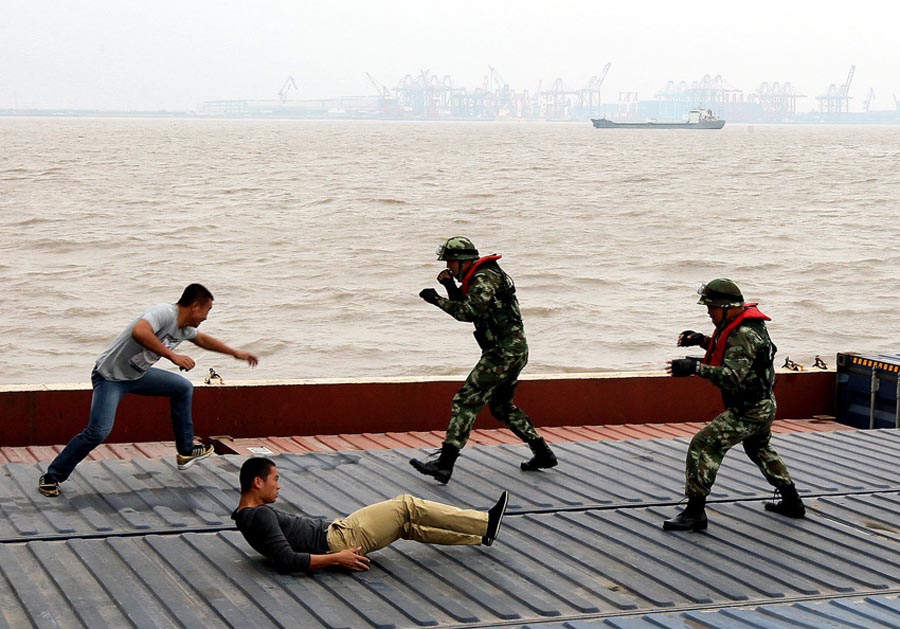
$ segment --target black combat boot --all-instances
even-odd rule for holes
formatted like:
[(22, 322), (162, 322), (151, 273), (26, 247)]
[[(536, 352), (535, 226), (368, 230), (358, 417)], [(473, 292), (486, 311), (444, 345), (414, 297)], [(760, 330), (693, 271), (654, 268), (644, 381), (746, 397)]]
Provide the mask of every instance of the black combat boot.
[(558, 463), (556, 456), (547, 444), (543, 438), (539, 437), (537, 439), (527, 442), (534, 456), (528, 461), (523, 462), (519, 465), (522, 471), (535, 471), (555, 467)]
[(776, 494), (780, 494), (781, 500), (774, 502), (765, 503), (764, 507), (768, 511), (774, 512), (792, 518), (803, 518), (806, 512), (805, 507), (793, 483), (782, 486), (775, 489)]
[(460, 449), (448, 443), (444, 442), (438, 456), (426, 461), (421, 461), (417, 459), (411, 459), (410, 464), (419, 472), (433, 477), (441, 483), (446, 484), (450, 480), (455, 462), (459, 455)]
[(695, 497), (689, 497), (687, 507), (674, 518), (664, 521), (663, 526), (664, 530), (677, 531), (698, 531), (706, 529), (708, 525), (708, 521), (705, 512), (705, 508), (706, 496), (697, 496)]

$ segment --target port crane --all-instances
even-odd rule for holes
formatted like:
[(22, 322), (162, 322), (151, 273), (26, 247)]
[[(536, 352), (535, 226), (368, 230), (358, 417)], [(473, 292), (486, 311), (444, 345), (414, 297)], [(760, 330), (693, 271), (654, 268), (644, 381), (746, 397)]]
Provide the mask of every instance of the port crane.
[(599, 112), (594, 111), (601, 106), (600, 89), (604, 81), (611, 66), (611, 62), (607, 62), (599, 74), (592, 77), (585, 88), (579, 90), (576, 108), (577, 114), (586, 115), (593, 115)]
[(819, 109), (821, 113), (840, 113), (849, 111), (849, 91), (855, 72), (855, 65), (851, 65), (846, 81), (839, 88), (834, 84), (830, 85), (824, 94), (816, 97), (819, 102)]
[(781, 83), (776, 81), (771, 83), (763, 82), (757, 90), (748, 96), (748, 102), (758, 103), (767, 115), (780, 116), (796, 113), (796, 100), (806, 96), (796, 90), (790, 82)]
[(488, 65), (490, 75), (485, 78), (484, 86), (485, 92), (496, 94), (496, 102), (492, 103), (492, 107), (498, 116), (518, 115), (519, 104), (512, 102), (512, 96), (509, 83), (502, 77), (495, 67)]
[(279, 89), (278, 95), (279, 99), (282, 104), (286, 103), (288, 95), (291, 89), (298, 90), (297, 86), (293, 77), (292, 76), (288, 76), (285, 82), (280, 90)]
[(376, 80), (370, 73), (366, 72), (365, 74), (376, 90), (379, 94), (379, 96), (385, 99), (389, 99), (393, 97), (392, 96), (389, 89), (385, 86)]
[(569, 96), (579, 97), (580, 91), (570, 89), (560, 76), (554, 81), (549, 90), (540, 93), (539, 96), (541, 100), (541, 111), (544, 117), (548, 119), (563, 119), (571, 114), (572, 101)]
[(510, 88), (509, 84), (499, 73), (493, 66), (489, 65), (488, 66), (490, 73), (490, 82), (492, 85), (488, 88), (497, 91), (504, 91), (508, 93)]
[(864, 101), (863, 106), (865, 112), (869, 112), (871, 104), (873, 101), (875, 96), (874, 92), (874, 88), (870, 87), (870, 88), (866, 96)]

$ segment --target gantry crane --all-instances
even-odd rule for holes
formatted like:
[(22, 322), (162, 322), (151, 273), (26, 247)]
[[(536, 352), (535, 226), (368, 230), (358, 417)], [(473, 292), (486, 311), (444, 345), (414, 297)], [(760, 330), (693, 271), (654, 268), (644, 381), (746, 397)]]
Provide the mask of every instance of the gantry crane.
[(819, 109), (821, 113), (840, 113), (849, 111), (849, 91), (855, 71), (855, 65), (851, 65), (848, 76), (844, 84), (838, 87), (834, 84), (830, 85), (824, 94), (816, 97), (819, 102)]
[(576, 115), (584, 115), (593, 116), (599, 113), (596, 109), (600, 107), (601, 103), (600, 94), (600, 89), (604, 81), (611, 66), (611, 62), (607, 62), (599, 74), (592, 77), (589, 81), (586, 87), (579, 91), (576, 109)]
[(496, 95), (497, 101), (493, 105), (495, 111), (495, 115), (502, 116), (517, 115), (515, 103), (512, 102), (512, 96), (509, 83), (505, 80), (493, 66), (488, 65), (490, 74), (486, 79), (485, 91)]
[(569, 96), (578, 96), (580, 92), (568, 88), (561, 77), (555, 80), (550, 89), (544, 92), (540, 93), (542, 116), (548, 119), (562, 119), (567, 118), (571, 115), (572, 101)]
[(842, 98), (849, 99), (849, 91), (855, 71), (855, 65), (852, 65), (849, 71), (847, 79), (841, 87), (840, 94)]
[(796, 99), (806, 97), (795, 89), (790, 82), (781, 83), (777, 82), (769, 83), (764, 81), (757, 90), (748, 96), (748, 101), (752, 103), (758, 103), (765, 114), (772, 114), (780, 116), (786, 114), (794, 114), (796, 110)]

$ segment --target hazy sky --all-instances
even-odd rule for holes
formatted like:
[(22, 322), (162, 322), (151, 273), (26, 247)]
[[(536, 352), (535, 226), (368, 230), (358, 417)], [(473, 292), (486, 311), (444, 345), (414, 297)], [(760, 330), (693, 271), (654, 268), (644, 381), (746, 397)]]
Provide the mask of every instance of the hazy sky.
[(851, 89), (851, 110), (860, 110), (870, 86), (876, 91), (872, 109), (894, 109), (893, 93), (900, 94), (900, 3), (887, 1), (828, 1), (685, 2), (572, 0), (499, 2), (487, 0), (416, 1), (258, 0), (239, 2), (195, 0), (141, 2), (125, 0), (0, 0), (0, 107), (197, 110), (203, 101), (216, 99), (273, 98), (290, 74), (300, 89), (290, 95), (295, 99), (375, 93), (365, 74), (366, 70), (391, 88), (405, 75), (427, 69), (470, 89), (481, 85), (492, 64), (515, 90), (535, 90), (540, 80), (545, 88), (561, 77), (570, 88), (582, 88), (608, 61), (613, 63), (603, 88), (604, 102), (615, 102), (620, 91), (635, 91), (648, 100), (669, 80), (690, 82), (717, 73), (747, 94), (764, 82), (789, 82), (810, 98), (800, 101), (798, 111), (810, 111), (830, 83), (842, 85), (852, 64), (857, 70)]

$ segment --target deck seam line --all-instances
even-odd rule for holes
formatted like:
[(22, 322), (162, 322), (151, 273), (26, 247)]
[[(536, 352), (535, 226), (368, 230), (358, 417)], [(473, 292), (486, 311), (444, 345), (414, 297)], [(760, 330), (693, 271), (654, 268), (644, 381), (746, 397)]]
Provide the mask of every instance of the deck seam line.
[(562, 615), (553, 617), (544, 617), (532, 620), (525, 619), (446, 625), (447, 629), (482, 629), (496, 627), (512, 627), (525, 625), (536, 627), (551, 624), (560, 624), (572, 621), (587, 621), (599, 619), (637, 617), (662, 614), (680, 615), (691, 611), (715, 611), (727, 609), (801, 603), (878, 596), (887, 596), (900, 593), (900, 587), (879, 590), (863, 590), (841, 593), (791, 596), (778, 598), (765, 598), (741, 601), (734, 601), (665, 607), (646, 610), (618, 610), (607, 612)]
[[(68, 535), (64, 534), (53, 534), (24, 537), (0, 538), (1, 545), (41, 541), (60, 541), (117, 538), (145, 537), (154, 535), (167, 536), (189, 533), (211, 533), (237, 531), (236, 525), (212, 525), (204, 527), (169, 527), (150, 530), (126, 531), (103, 531)], [(685, 501), (683, 499), (676, 501), (661, 501), (634, 503), (594, 504), (526, 509), (507, 512), (506, 517), (519, 517), (531, 515), (546, 515), (558, 513), (573, 513), (593, 511), (624, 510), (642, 508), (656, 508), (676, 506)], [(858, 490), (846, 492), (823, 492), (801, 495), (806, 499), (900, 493), (900, 487), (870, 491)], [(854, 529), (896, 541), (896, 534), (884, 530), (861, 527), (851, 522), (842, 520), (813, 511), (815, 515)], [(767, 500), (764, 496), (740, 498), (720, 498), (707, 500), (707, 506), (722, 504), (737, 504)]]

